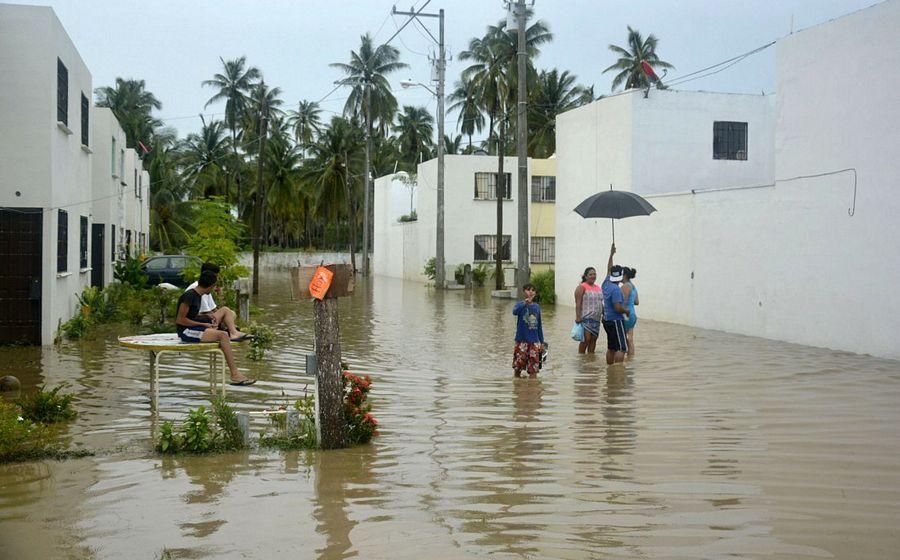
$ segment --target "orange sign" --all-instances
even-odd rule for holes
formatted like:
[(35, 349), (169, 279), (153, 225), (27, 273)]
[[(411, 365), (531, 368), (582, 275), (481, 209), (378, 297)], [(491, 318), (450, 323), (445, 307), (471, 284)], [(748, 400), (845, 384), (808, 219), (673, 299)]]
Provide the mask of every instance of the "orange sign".
[(321, 300), (325, 297), (331, 284), (334, 273), (330, 270), (322, 266), (317, 267), (309, 286), (309, 291), (313, 298)]

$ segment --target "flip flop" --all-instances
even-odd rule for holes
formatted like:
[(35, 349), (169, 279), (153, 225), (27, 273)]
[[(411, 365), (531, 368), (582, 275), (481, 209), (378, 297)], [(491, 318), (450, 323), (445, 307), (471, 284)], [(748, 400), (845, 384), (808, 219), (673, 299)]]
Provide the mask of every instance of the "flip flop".
[(232, 343), (233, 342), (242, 342), (254, 338), (252, 334), (245, 334), (235, 339), (230, 339)]
[(257, 381), (254, 379), (248, 379), (250, 378), (237, 382), (229, 382), (229, 385), (236, 386), (248, 386), (253, 384)]

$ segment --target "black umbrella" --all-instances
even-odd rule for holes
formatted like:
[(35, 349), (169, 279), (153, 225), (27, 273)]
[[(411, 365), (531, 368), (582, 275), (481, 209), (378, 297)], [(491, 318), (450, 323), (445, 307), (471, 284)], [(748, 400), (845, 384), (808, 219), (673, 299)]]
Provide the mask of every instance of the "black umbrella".
[(613, 243), (615, 239), (614, 220), (635, 216), (648, 215), (657, 210), (650, 203), (640, 196), (632, 192), (612, 190), (612, 185), (609, 190), (595, 194), (582, 201), (574, 210), (584, 218), (613, 218), (612, 227)]

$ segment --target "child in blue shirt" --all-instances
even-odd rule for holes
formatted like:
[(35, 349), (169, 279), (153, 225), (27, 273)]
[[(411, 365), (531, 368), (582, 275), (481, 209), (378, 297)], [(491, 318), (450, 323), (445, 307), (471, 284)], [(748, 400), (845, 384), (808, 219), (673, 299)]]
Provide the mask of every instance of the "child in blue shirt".
[(544, 337), (542, 327), (540, 306), (533, 301), (537, 294), (533, 284), (529, 283), (523, 287), (525, 299), (516, 303), (513, 308), (512, 313), (517, 316), (517, 324), (513, 362), (514, 376), (520, 378), (522, 371), (526, 371), (530, 377), (536, 377), (541, 365), (541, 353), (544, 347)]

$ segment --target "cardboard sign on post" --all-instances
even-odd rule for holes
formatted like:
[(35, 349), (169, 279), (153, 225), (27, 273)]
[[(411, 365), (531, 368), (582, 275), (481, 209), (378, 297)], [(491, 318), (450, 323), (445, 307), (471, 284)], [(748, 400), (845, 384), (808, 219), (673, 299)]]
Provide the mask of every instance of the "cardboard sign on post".
[(323, 300), (325, 297), (331, 284), (334, 273), (324, 266), (317, 267), (309, 286), (309, 291), (311, 296), (316, 299)]

